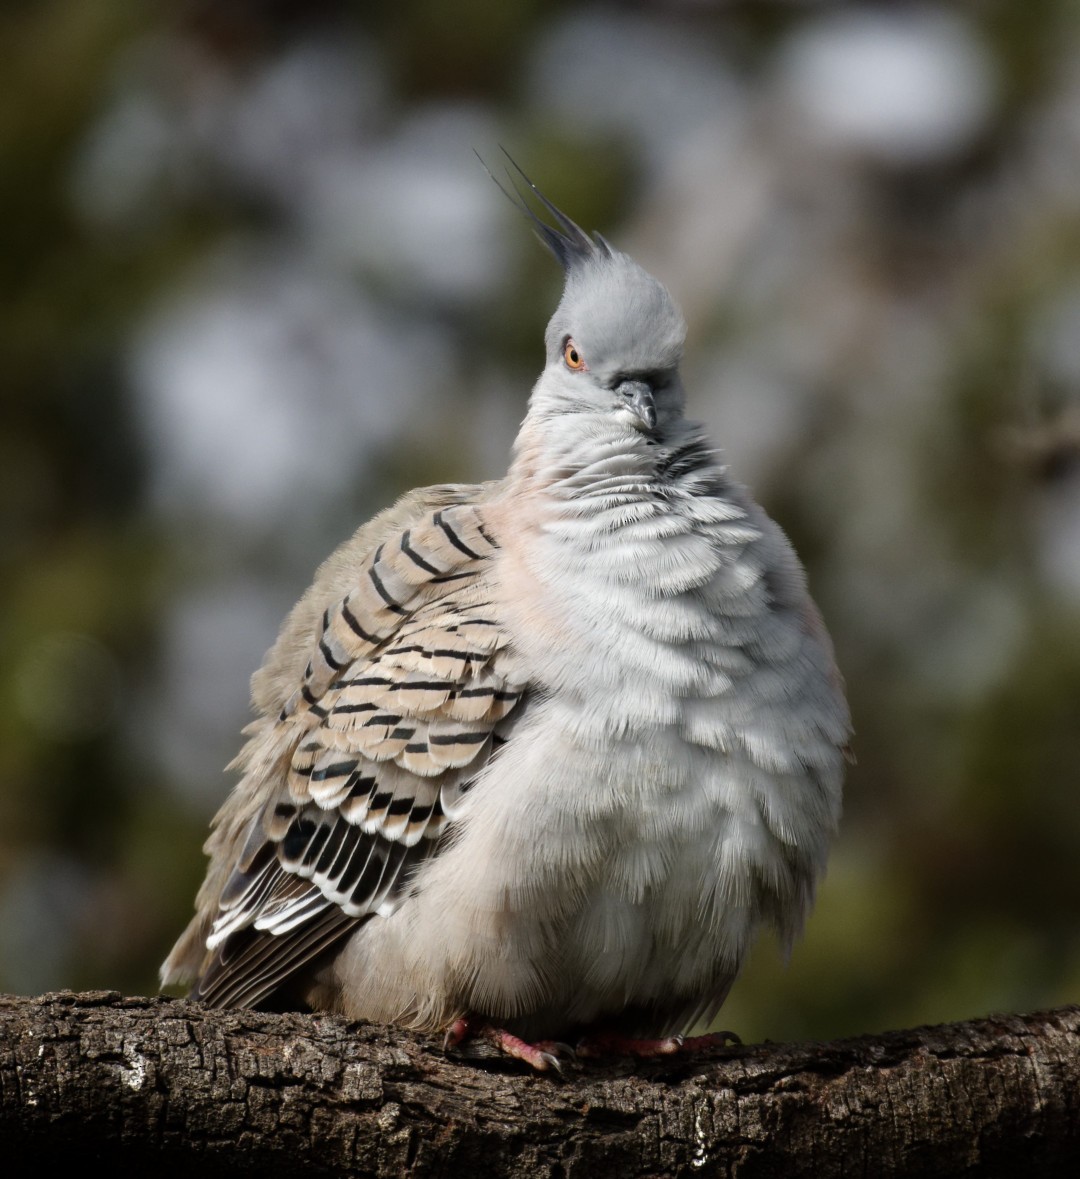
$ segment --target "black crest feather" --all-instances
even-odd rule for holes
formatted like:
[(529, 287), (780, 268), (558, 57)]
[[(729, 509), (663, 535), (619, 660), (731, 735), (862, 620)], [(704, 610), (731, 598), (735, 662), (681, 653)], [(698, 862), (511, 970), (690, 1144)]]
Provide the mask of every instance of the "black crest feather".
[(512, 192), (494, 175), (477, 152), (477, 157), (491, 179), (518, 210), (527, 218), (538, 237), (567, 271), (584, 262), (598, 258), (611, 257), (611, 248), (599, 234), (591, 237), (544, 195), (503, 147), (503, 153), (512, 168), (556, 223), (557, 227), (550, 225), (534, 212), (526, 195), (521, 192), (513, 173), (507, 168), (507, 176)]

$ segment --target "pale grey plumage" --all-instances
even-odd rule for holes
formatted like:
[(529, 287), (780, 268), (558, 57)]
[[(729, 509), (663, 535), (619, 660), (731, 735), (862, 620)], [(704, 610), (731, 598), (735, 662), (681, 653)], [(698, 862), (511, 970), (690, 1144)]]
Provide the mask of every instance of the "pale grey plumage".
[(212, 860), (193, 921), (161, 970), (164, 982), (196, 981), (194, 994), (218, 1005), (303, 1002), (349, 1015), (437, 1030), (473, 1013), (527, 1037), (560, 1037), (611, 1025), (642, 1035), (665, 1035), (715, 1014), (763, 922), (789, 942), (801, 928), (837, 824), (849, 718), (829, 642), (789, 542), (726, 471), (696, 425), (685, 421), (678, 367), (686, 328), (665, 289), (636, 264), (547, 205), (561, 227), (540, 233), (567, 270), (565, 291), (546, 333), (547, 363), (532, 395), (507, 478), (486, 485), (434, 487), (414, 492), (365, 526), (324, 564), (252, 682), (258, 718), (238, 762), (244, 777), (216, 819), (207, 850)]

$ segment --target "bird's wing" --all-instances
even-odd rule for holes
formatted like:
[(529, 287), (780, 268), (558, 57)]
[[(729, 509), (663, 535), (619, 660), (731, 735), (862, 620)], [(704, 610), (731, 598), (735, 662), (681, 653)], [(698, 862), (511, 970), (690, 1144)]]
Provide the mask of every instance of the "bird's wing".
[(490, 598), (491, 557), (497, 547), (476, 504), (459, 503), (426, 512), (384, 540), (364, 558), (350, 590), (322, 613), (303, 678), (262, 741), (262, 748), (281, 751), (266, 772), (265, 798), (234, 845), (232, 870), (221, 889), (193, 997), (220, 1006), (251, 1006), (270, 997), (301, 968), (375, 914), (388, 915), (400, 901), (417, 866), (432, 854), (462, 792), (489, 759), (524, 692), (507, 635), (494, 614)]

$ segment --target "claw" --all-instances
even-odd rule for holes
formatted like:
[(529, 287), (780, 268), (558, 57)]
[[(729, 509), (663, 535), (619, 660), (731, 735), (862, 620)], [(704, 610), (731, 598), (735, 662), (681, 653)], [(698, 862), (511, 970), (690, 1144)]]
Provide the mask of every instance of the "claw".
[(549, 1050), (550, 1045), (546, 1042), (531, 1044), (502, 1029), (489, 1028), (485, 1030), (485, 1034), (497, 1047), (503, 1053), (527, 1063), (539, 1071), (546, 1071), (552, 1067), (561, 1074), (562, 1066), (556, 1055)]
[(499, 1053), (524, 1062), (539, 1072), (554, 1070), (561, 1075), (563, 1070), (561, 1055), (575, 1056), (573, 1050), (566, 1045), (553, 1041), (541, 1041), (531, 1044), (507, 1031), (487, 1024), (474, 1025), (475, 1021), (465, 1017), (455, 1021), (448, 1029), (444, 1038), (444, 1050), (456, 1048), (468, 1041), (473, 1042), (464, 1050), (464, 1055), (478, 1057), (491, 1056)]
[[(531, 1063), (536, 1068), (542, 1071), (552, 1068), (561, 1075), (563, 1074), (563, 1067), (562, 1063), (556, 1055), (548, 1052), (540, 1052), (538, 1061), (534, 1062), (534, 1059), (528, 1059), (528, 1063)], [(520, 1060), (527, 1058), (519, 1056)]]

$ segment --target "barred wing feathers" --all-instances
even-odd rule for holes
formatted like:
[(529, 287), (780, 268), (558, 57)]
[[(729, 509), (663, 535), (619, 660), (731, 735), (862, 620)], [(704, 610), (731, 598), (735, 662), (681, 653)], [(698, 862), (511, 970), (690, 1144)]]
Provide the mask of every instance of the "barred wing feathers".
[(505, 632), (493, 615), (488, 590), (491, 557), (497, 547), (476, 504), (458, 503), (429, 512), (380, 542), (363, 562), (347, 593), (323, 611), (300, 684), (283, 706), (270, 731), (255, 738), (284, 753), (275, 769), (280, 779), (250, 819), (243, 846), (222, 889), (206, 945), (210, 952), (192, 996), (219, 1006), (256, 1005), (281, 988), (298, 969), (354, 931), (364, 919), (393, 912), (418, 866), (434, 851), (460, 797), (496, 747), (525, 688)]

